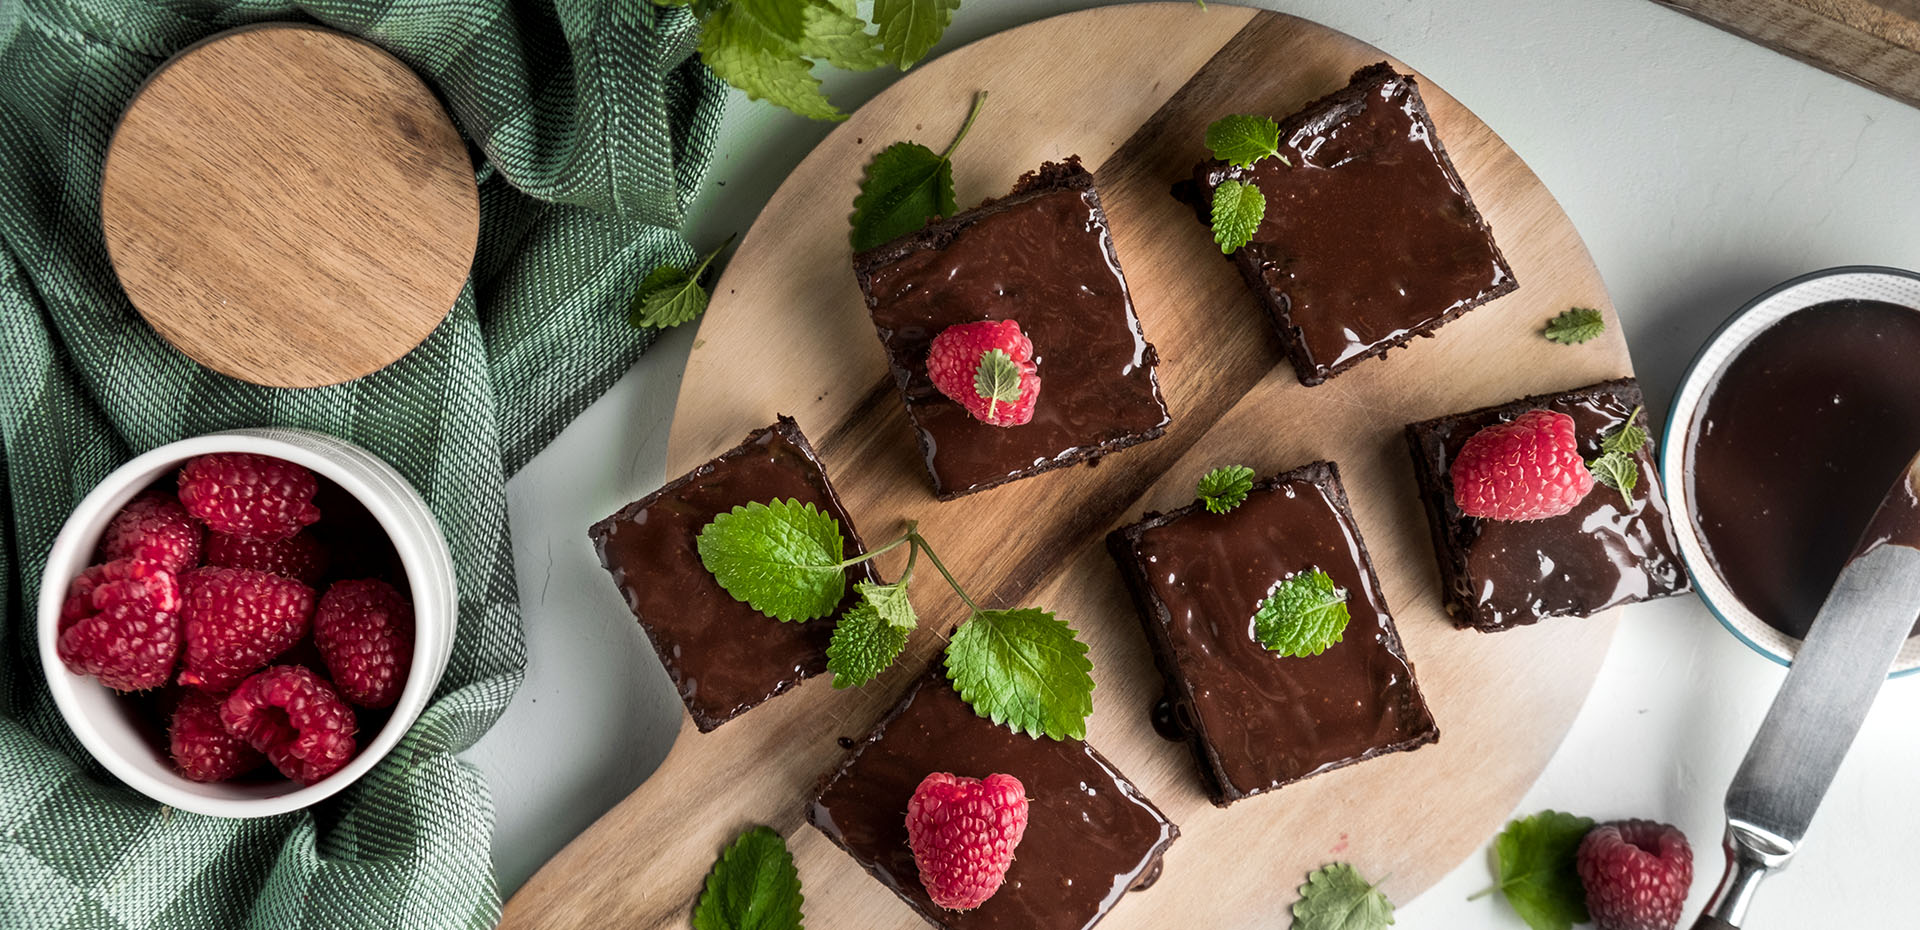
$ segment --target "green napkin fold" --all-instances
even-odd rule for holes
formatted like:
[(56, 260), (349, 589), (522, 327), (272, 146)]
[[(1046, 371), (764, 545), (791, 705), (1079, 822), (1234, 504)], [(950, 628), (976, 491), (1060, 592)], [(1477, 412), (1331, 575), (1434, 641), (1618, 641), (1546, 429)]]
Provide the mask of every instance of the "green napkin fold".
[[(100, 0), (0, 0), (0, 501), (0, 872), (0, 928), (341, 928), (492, 927), (501, 909), (488, 854), (494, 814), (484, 779), (456, 757), (497, 719), (520, 680), (525, 659), (508, 536), (503, 482), (634, 362), (652, 338), (627, 326), (624, 302), (652, 266), (694, 257), (676, 230), (707, 167), (723, 101), (722, 85), (690, 55), (698, 27), (685, 9), (658, 9), (643, 0), (335, 0), (309, 3)], [(44, 557), (69, 510), (105, 474), (136, 451), (209, 430), (270, 424), (308, 427), (357, 441), (399, 468), (419, 488), (450, 537), (460, 590), (458, 639), (435, 700), (391, 757), (344, 794), (310, 812), (252, 821), (220, 820), (162, 808), (104, 774), (73, 738), (48, 695), (36, 651), (34, 609)], [(158, 338), (130, 307), (109, 266), (98, 219), (100, 171), (111, 126), (139, 83), (174, 51), (218, 30), (275, 19), (318, 23), (376, 41), (422, 75), (448, 105), (480, 164), (481, 236), (471, 278), (448, 318), (421, 347), (390, 368), (345, 386), (275, 391), (237, 382), (197, 366)]]

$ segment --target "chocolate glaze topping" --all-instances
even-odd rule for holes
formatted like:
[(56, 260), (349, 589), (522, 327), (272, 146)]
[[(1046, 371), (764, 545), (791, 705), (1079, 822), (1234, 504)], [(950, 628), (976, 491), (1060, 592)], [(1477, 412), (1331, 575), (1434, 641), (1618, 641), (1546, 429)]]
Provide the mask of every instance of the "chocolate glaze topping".
[[(1620, 427), (1643, 398), (1633, 379), (1621, 379), (1557, 394), (1541, 395), (1408, 426), (1407, 433), (1440, 564), (1447, 610), (1457, 626), (1495, 631), (1559, 616), (1586, 616), (1613, 606), (1681, 593), (1690, 589), (1669, 521), (1651, 440), (1636, 456), (1639, 476), (1630, 507), (1615, 490), (1599, 485), (1568, 514), (1542, 520), (1520, 522), (1487, 520), (1465, 516), (1455, 504), (1448, 468), (1468, 438), (1486, 426), (1540, 407), (1572, 416), (1585, 460), (1597, 458), (1602, 437)], [(1638, 425), (1648, 426), (1644, 411)]]
[[(1418, 690), (1333, 464), (1318, 462), (1261, 482), (1242, 505), (1226, 514), (1212, 514), (1195, 505), (1118, 530), (1108, 544), (1128, 578), (1166, 683), (1168, 713), (1154, 712), (1163, 733), (1186, 731), (1216, 805), (1247, 797), (1335, 768), (1435, 741), (1439, 732)], [(1349, 624), (1341, 641), (1315, 657), (1284, 657), (1267, 650), (1255, 637), (1251, 618), (1275, 586), (1290, 576), (1318, 567), (1348, 592)]]
[(1439, 140), (1412, 77), (1398, 74), (1383, 62), (1355, 72), (1348, 87), (1313, 102), (1281, 123), (1282, 150), (1291, 166), (1269, 157), (1246, 169), (1215, 161), (1199, 165), (1187, 194), (1205, 219), (1217, 184), (1229, 179), (1256, 184), (1268, 200), (1264, 218), (1250, 242), (1232, 256), (1249, 285), (1266, 305), (1302, 384), (1318, 384), (1362, 359), (1428, 334), (1476, 305), (1516, 289), (1517, 282)]
[[(1081, 930), (1098, 922), (1127, 891), (1143, 889), (1158, 877), (1162, 855), (1180, 831), (1100, 754), (1083, 742), (1026, 737), (979, 716), (949, 687), (937, 664), (828, 779), (808, 810), (808, 820), (933, 925), (958, 930), (983, 928)], [(907, 840), (904, 817), (909, 799), (925, 775), (937, 771), (978, 778), (999, 772), (1019, 778), (1030, 800), (1028, 827), (1003, 885), (986, 903), (970, 912), (947, 911), (933, 905), (922, 888)]]
[(1696, 525), (1713, 566), (1749, 610), (1785, 635), (1802, 639), (1887, 491), (1920, 442), (1920, 310), (1873, 301), (1840, 301), (1812, 306), (1788, 315), (1753, 338), (1717, 378), (1691, 432), (1696, 437), (1687, 461)]
[[(1091, 176), (1073, 159), (1023, 178), (1012, 194), (855, 257), (855, 269), (940, 497), (949, 498), (1104, 454), (1161, 435), (1169, 419), (1155, 377), (1156, 354), (1142, 335)], [(932, 339), (948, 326), (990, 319), (1015, 319), (1033, 342), (1041, 388), (1033, 421), (1018, 427), (996, 427), (976, 421), (958, 404), (940, 394), (926, 375), (925, 359)]]
[[(789, 498), (812, 503), (839, 521), (847, 554), (863, 551), (862, 543), (807, 441), (792, 419), (782, 416), (775, 425), (755, 432), (742, 444), (593, 526), (589, 534), (602, 561), (642, 626), (701, 732), (706, 732), (824, 670), (834, 617), (789, 624), (764, 616), (722, 589), (700, 561), (696, 544), (699, 531), (717, 515), (750, 502)], [(839, 610), (852, 606), (854, 581), (875, 579), (868, 562), (847, 569), (848, 595)]]

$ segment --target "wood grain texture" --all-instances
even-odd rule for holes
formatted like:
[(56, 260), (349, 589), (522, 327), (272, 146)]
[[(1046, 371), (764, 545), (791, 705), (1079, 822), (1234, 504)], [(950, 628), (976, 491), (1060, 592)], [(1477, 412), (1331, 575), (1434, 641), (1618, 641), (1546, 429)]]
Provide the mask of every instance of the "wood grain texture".
[(337, 32), (297, 25), (268, 25), (223, 32), (181, 52), (148, 79), (121, 119), (108, 148), (100, 195), (103, 226), (114, 269), (136, 308), (162, 336), (200, 363), (235, 378), (269, 386), (308, 387), (348, 381), (389, 365), (424, 340), (448, 313), (467, 278), (478, 236), (478, 200), (472, 166), (459, 134), (430, 89), (398, 60), (370, 43)]
[(1920, 0), (1655, 0), (1779, 52), (1915, 106), (1920, 106)]
[[(1041, 21), (971, 45), (924, 66), (862, 108), (803, 161), (761, 214), (722, 278), (690, 359), (670, 442), (669, 473), (689, 469), (785, 411), (799, 417), (868, 540), (883, 540), (912, 516), (973, 594), (991, 605), (1048, 605), (1073, 622), (1090, 645), (1097, 688), (1089, 738), (1182, 827), (1158, 884), (1119, 903), (1102, 929), (1276, 927), (1307, 870), (1334, 859), (1351, 861), (1402, 902), (1422, 891), (1497, 829), (1554, 751), (1585, 697), (1612, 636), (1613, 617), (1556, 621), (1493, 636), (1454, 630), (1443, 617), (1438, 577), (1401, 430), (1409, 421), (1630, 373), (1627, 351), (1600, 279), (1571, 223), (1523, 162), (1467, 110), (1431, 83), (1422, 89), (1443, 139), (1511, 261), (1522, 287), (1411, 346), (1312, 389), (1297, 384), (1256, 302), (1188, 209), (1167, 194), (1203, 155), (1203, 126), (1226, 112), (1287, 113), (1386, 55), (1357, 40), (1296, 18), (1227, 6), (1165, 3), (1099, 8)], [(849, 265), (845, 219), (866, 159), (902, 137), (944, 146), (978, 88), (992, 95), (955, 165), (961, 202), (998, 194), (1041, 161), (1078, 153), (1095, 172), (1146, 334), (1164, 358), (1159, 372), (1174, 419), (1165, 437), (1116, 454), (1095, 467), (1065, 468), (952, 502), (936, 503)], [(1438, 745), (1375, 760), (1218, 811), (1207, 803), (1185, 746), (1158, 739), (1147, 720), (1160, 687), (1136, 615), (1100, 539), (1111, 527), (1191, 501), (1195, 480), (1213, 465), (1242, 462), (1267, 475), (1318, 458), (1338, 460), (1400, 631), (1443, 734)], [(845, 930), (916, 927), (919, 918), (803, 821), (804, 801), (844, 754), (835, 737), (860, 738), (924, 668), (964, 610), (937, 582), (916, 586), (924, 623), (899, 665), (865, 689), (839, 692), (819, 678), (704, 737), (687, 725), (660, 770), (538, 873), (507, 906), (509, 930), (684, 927), (711, 859), (745, 825), (766, 822), (789, 837), (805, 884), (807, 925)], [(1583, 347), (1556, 346), (1537, 335), (1545, 319), (1573, 304), (1604, 309), (1610, 330)]]

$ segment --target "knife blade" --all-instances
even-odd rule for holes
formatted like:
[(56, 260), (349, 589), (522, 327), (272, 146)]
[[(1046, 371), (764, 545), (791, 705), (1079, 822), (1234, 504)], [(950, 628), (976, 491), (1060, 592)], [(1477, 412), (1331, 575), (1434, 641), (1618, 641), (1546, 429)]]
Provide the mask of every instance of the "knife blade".
[(1790, 861), (1920, 613), (1920, 455), (1916, 457), (1891, 488), (1821, 608), (1731, 784), (1726, 797), (1728, 871), (1695, 930), (1739, 927), (1760, 878)]

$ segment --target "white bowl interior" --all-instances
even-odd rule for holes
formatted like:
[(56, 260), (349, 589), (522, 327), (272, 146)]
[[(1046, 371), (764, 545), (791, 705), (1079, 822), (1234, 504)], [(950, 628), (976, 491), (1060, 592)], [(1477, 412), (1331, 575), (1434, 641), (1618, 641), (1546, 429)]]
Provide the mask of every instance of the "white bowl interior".
[[(267, 816), (304, 808), (339, 792), (375, 766), (398, 742), (426, 706), (448, 662), (456, 625), (457, 603), (452, 561), (442, 532), (422, 498), (396, 470), (356, 445), (305, 430), (257, 429), (205, 435), (165, 445), (145, 453), (113, 472), (80, 503), (63, 527), (50, 552), (39, 598), (39, 648), (49, 687), (68, 724), (93, 756), (116, 776), (149, 797), (179, 809), (223, 817)], [(369, 741), (362, 732), (360, 752), (342, 770), (310, 787), (284, 779), (242, 783), (198, 783), (179, 776), (133, 712), (131, 702), (91, 679), (68, 672), (56, 652), (59, 612), (71, 580), (89, 565), (107, 522), (135, 495), (192, 457), (212, 452), (253, 452), (293, 461), (336, 483), (364, 505), (393, 542), (406, 574), (415, 611), (415, 649), (407, 683), (388, 720)]]
[[(1725, 369), (1755, 337), (1785, 317), (1818, 304), (1842, 300), (1872, 300), (1920, 310), (1920, 275), (1888, 268), (1848, 267), (1819, 272), (1791, 280), (1761, 295), (1728, 320), (1700, 351), (1673, 398), (1662, 446), (1662, 476), (1672, 511), (1686, 518), (1674, 521), (1682, 556), (1704, 601), (1727, 628), (1756, 651), (1782, 664), (1789, 664), (1801, 641), (1773, 628), (1748, 609), (1717, 570), (1697, 526), (1688, 478), (1692, 468), (1692, 450), (1707, 399)], [(1894, 664), (1895, 675), (1920, 670), (1920, 635), (1907, 640)]]

